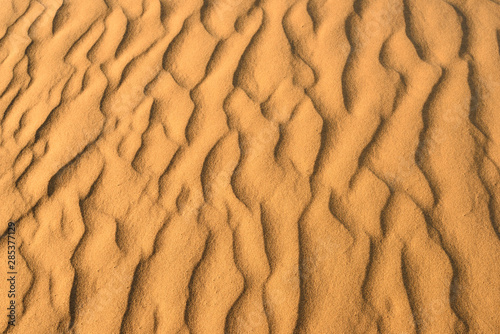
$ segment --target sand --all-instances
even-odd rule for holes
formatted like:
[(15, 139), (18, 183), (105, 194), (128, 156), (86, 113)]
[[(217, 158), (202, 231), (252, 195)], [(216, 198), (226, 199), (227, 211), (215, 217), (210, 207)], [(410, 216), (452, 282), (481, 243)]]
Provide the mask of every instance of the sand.
[[(0, 330), (6, 333), (118, 333), (205, 334), (230, 333), (438, 333), (500, 334), (500, 1), (491, 0), (2, 0), (0, 12), (0, 227)], [(10, 233), (15, 240), (15, 297), (7, 297), (11, 285), (7, 254)], [(10, 302), (15, 301), (15, 323), (8, 317)], [(9, 222), (15, 223), (15, 232), (8, 232)]]

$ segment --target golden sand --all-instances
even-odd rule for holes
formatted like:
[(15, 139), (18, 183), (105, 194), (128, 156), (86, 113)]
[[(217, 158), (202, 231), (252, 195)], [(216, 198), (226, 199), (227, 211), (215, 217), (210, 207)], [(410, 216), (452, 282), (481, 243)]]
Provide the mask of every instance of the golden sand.
[[(31, 334), (62, 333), (101, 334), (333, 333), (444, 334), (450, 333), (499, 334), (500, 324), (500, 1), (494, 0), (0, 0), (0, 229), (0, 330), (6, 333)], [(8, 264), (9, 222), (15, 222), (15, 297), (7, 297), (11, 284)], [(10, 323), (8, 306), (15, 301), (15, 327)]]

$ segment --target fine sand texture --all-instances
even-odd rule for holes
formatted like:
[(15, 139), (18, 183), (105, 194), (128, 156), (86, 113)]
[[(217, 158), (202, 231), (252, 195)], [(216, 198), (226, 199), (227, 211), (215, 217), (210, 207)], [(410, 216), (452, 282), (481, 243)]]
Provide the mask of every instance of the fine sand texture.
[[(500, 334), (500, 0), (0, 0), (0, 332), (20, 334), (154, 334), (295, 333)], [(8, 273), (8, 222), (15, 223), (15, 298), (6, 297), (11, 285)], [(9, 324), (8, 309), (13, 299), (16, 306), (15, 326)]]

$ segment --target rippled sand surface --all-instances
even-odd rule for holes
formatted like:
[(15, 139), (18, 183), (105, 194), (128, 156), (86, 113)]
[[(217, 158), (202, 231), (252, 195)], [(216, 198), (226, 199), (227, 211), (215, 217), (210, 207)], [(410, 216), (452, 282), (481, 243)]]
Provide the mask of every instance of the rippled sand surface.
[[(2, 0), (0, 4), (0, 223), (0, 330), (6, 333), (33, 334), (71, 333), (206, 334), (229, 333), (394, 334), (500, 333), (500, 1), (493, 0)], [(7, 325), (7, 224), (16, 221), (16, 325)]]

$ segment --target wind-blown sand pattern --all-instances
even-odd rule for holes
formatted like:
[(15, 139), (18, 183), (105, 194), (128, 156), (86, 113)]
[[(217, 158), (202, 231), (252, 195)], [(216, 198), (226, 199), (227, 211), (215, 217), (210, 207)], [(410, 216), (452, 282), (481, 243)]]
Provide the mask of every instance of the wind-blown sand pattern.
[[(63, 0), (4, 0), (0, 12), (0, 223), (2, 227), (0, 272), (1, 330), (6, 333), (257, 333), (500, 333), (500, 2), (496, 0)], [(8, 327), (6, 231), (9, 220), (17, 223), (17, 325)]]

